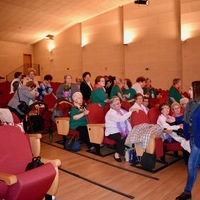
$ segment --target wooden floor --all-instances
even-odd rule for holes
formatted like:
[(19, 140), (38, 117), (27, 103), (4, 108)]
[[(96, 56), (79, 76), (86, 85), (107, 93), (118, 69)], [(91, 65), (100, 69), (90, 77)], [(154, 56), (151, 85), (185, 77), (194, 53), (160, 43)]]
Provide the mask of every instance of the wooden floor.
[[(146, 200), (174, 200), (179, 193), (183, 191), (186, 182), (187, 170), (183, 160), (181, 160), (174, 164), (156, 173), (152, 173), (133, 167), (127, 162), (117, 163), (113, 158), (113, 154), (105, 157), (100, 157), (92, 154), (85, 151), (84, 145), (82, 145), (81, 151), (77, 153), (66, 151), (62, 148), (62, 146), (55, 142), (63, 138), (54, 133), (54, 137), (51, 143), (49, 141), (48, 135), (43, 135), (42, 149), (41, 156), (51, 159), (58, 158), (61, 160), (62, 164), (59, 171), (60, 173), (60, 183), (58, 192), (56, 196), (56, 200), (121, 200), (125, 199)], [(192, 192), (193, 200), (200, 200), (200, 177), (198, 177)]]

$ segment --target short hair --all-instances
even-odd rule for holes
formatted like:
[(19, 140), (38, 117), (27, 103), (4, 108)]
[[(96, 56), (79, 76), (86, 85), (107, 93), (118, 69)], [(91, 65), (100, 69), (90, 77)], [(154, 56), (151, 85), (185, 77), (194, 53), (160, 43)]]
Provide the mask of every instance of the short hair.
[(72, 99), (75, 103), (77, 99), (79, 97), (83, 97), (82, 93), (80, 92), (76, 92), (72, 95)]
[(179, 106), (180, 108), (180, 104), (178, 102), (174, 102), (171, 104), (171, 108), (173, 111), (175, 106)]
[(129, 89), (130, 88), (132, 87), (132, 83), (130, 79), (125, 79), (125, 80)]
[(138, 82), (143, 82), (147, 80), (142, 76), (141, 76), (137, 78), (136, 81), (136, 82), (140, 83)]
[(32, 81), (28, 81), (26, 84), (27, 87), (35, 88), (36, 86), (36, 84)]
[(186, 97), (184, 97), (180, 99), (180, 103), (181, 107), (183, 104), (187, 104), (189, 101), (190, 100)]
[(97, 83), (100, 82), (101, 78), (104, 78), (105, 81), (105, 79), (104, 76), (99, 75), (99, 77), (98, 75), (95, 79), (95, 84), (99, 84)]
[(64, 81), (69, 75), (72, 79), (72, 76), (68, 74), (64, 76)]
[(178, 83), (182, 80), (180, 78), (174, 78), (173, 81), (173, 85), (179, 84)]
[(36, 70), (33, 68), (28, 68), (28, 74), (30, 74), (30, 72), (34, 72), (34, 75), (36, 75)]
[(49, 80), (52, 81), (53, 77), (49, 74), (48, 74), (44, 76), (44, 80), (48, 80), (47, 81)]
[(137, 98), (137, 97), (142, 96), (144, 98), (142, 94), (140, 93), (136, 93), (134, 96), (135, 101)]
[(14, 78), (18, 78), (22, 73), (23, 72), (16, 72), (15, 71)]
[(83, 81), (84, 79), (88, 74), (91, 78), (91, 73), (89, 72), (84, 72), (82, 75)]
[(164, 106), (168, 106), (170, 109), (170, 105), (169, 104), (165, 102), (165, 103), (160, 104), (159, 107), (159, 108), (160, 113), (162, 111)]
[(113, 108), (113, 106), (116, 100), (117, 100), (121, 101), (120, 100), (118, 96), (113, 96), (110, 100), (109, 104), (110, 102), (110, 107)]

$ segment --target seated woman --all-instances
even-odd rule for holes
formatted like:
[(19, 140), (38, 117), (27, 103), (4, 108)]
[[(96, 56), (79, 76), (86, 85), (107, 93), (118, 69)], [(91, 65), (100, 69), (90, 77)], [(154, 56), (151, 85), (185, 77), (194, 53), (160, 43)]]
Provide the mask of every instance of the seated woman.
[(115, 83), (112, 88), (111, 90), (110, 97), (111, 98), (114, 96), (118, 96), (121, 101), (124, 101), (125, 99), (123, 96), (122, 90), (123, 86), (122, 80), (120, 79), (116, 79)]
[(158, 116), (157, 124), (159, 124), (164, 131), (164, 139), (168, 140), (169, 142), (171, 139), (171, 137), (178, 142), (180, 142), (180, 143), (183, 148), (189, 152), (190, 152), (190, 148), (189, 139), (188, 141), (183, 138), (183, 137), (178, 135), (175, 131), (177, 131), (179, 129), (183, 129), (183, 124), (177, 125), (171, 125), (175, 123), (175, 118), (169, 115), (170, 111), (170, 107), (168, 103), (164, 103), (159, 106), (159, 109), (161, 113), (159, 117)]
[(135, 102), (133, 106), (132, 105), (131, 109), (135, 109), (136, 111), (141, 110), (145, 112), (146, 115), (148, 112), (148, 108), (143, 105), (143, 95), (141, 93), (137, 93), (135, 96)]
[(43, 100), (44, 96), (47, 95), (51, 94), (53, 92), (53, 88), (51, 86), (51, 84), (50, 84), (53, 78), (52, 76), (48, 74), (49, 75), (45, 75), (44, 78), (44, 80), (41, 84), (40, 82), (38, 90), (39, 94), (38, 99), (41, 100)]
[(65, 75), (64, 78), (64, 84), (61, 84), (58, 88), (56, 92), (56, 96), (58, 99), (72, 101), (72, 95), (76, 92), (77, 92), (81, 90), (79, 89), (77, 84), (73, 83), (72, 82), (72, 76), (70, 75)]
[(124, 79), (124, 87), (122, 89), (123, 97), (127, 100), (125, 101), (132, 102), (134, 101), (134, 97), (136, 93), (136, 92), (132, 87), (132, 83), (130, 79)]
[(113, 97), (110, 101), (110, 110), (106, 113), (105, 120), (105, 136), (116, 141), (117, 143), (117, 147), (116, 152), (114, 155), (114, 159), (118, 162), (122, 162), (122, 160), (119, 155), (123, 156), (124, 154), (125, 147), (124, 142), (125, 144), (126, 136), (128, 135), (132, 128), (130, 123), (129, 120), (128, 120), (132, 113), (132, 109), (128, 112), (122, 109), (119, 97)]
[[(90, 152), (94, 151), (94, 146), (90, 143), (88, 131), (87, 126), (87, 122), (86, 115), (90, 112), (82, 105), (83, 103), (83, 97), (81, 92), (75, 92), (72, 97), (74, 103), (74, 107), (71, 108), (70, 113), (70, 129), (75, 130), (77, 130), (80, 134), (80, 139), (86, 144)], [(96, 148), (96, 151), (98, 154), (97, 150)]]
[(173, 102), (171, 105), (171, 109), (172, 113), (171, 116), (175, 118), (175, 124), (178, 124), (176, 125), (181, 124), (184, 123), (182, 121), (183, 117), (183, 113), (180, 105), (178, 102)]
[(106, 105), (104, 104), (109, 102), (109, 100), (106, 93), (104, 88), (105, 84), (105, 80), (103, 76), (97, 76), (95, 80), (95, 85), (93, 90), (91, 94), (91, 102), (94, 103), (99, 103), (103, 108), (104, 106)]

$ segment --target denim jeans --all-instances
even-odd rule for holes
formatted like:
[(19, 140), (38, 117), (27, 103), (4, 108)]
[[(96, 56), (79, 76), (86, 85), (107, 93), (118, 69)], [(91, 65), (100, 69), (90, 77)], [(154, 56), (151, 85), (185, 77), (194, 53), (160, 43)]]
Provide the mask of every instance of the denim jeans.
[(185, 192), (190, 193), (191, 193), (191, 191), (195, 182), (197, 175), (198, 168), (200, 164), (200, 148), (199, 148), (195, 145), (193, 137), (191, 137), (190, 140), (191, 148), (191, 152), (189, 157), (188, 166), (188, 176), (186, 186), (185, 188)]

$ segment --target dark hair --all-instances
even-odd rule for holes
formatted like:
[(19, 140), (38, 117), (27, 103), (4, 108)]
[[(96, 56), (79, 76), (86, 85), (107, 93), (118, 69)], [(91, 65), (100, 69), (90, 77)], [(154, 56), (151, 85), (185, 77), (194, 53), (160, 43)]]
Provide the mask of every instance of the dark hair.
[(160, 104), (159, 107), (159, 111), (161, 112), (164, 106), (168, 106), (170, 109), (170, 105), (169, 104), (165, 102), (165, 103)]
[(193, 94), (193, 100), (196, 102), (200, 102), (200, 81), (194, 81), (192, 82)]
[(179, 84), (178, 83), (182, 80), (180, 78), (174, 78), (173, 81), (173, 85)]
[(125, 79), (125, 80), (129, 89), (130, 88), (132, 87), (132, 83), (130, 79)]
[(83, 81), (84, 79), (88, 74), (91, 78), (91, 73), (89, 72), (84, 72), (82, 75)]
[(142, 97), (144, 96), (140, 93), (136, 93), (134, 96), (134, 99), (137, 99), (137, 97), (142, 96)]
[(49, 74), (48, 74), (44, 76), (44, 80), (48, 80), (47, 81), (49, 80), (52, 81), (53, 77)]
[(102, 75), (98, 76), (95, 78), (95, 84), (99, 84), (97, 83), (100, 82), (101, 78), (104, 78), (105, 81), (105, 79), (104, 76), (100, 76)]
[(23, 72), (16, 72), (15, 71), (14, 78), (18, 78), (22, 73)]
[(136, 82), (140, 83), (138, 82), (143, 82), (147, 80), (142, 76), (141, 76), (137, 78), (136, 81)]

